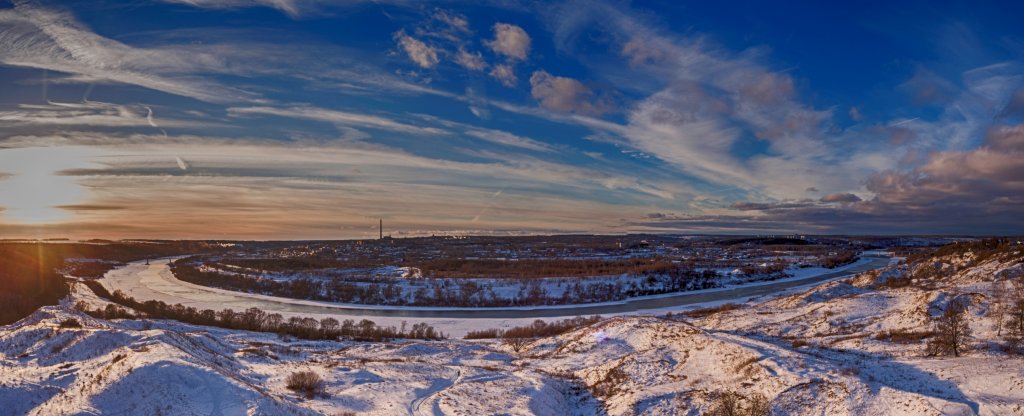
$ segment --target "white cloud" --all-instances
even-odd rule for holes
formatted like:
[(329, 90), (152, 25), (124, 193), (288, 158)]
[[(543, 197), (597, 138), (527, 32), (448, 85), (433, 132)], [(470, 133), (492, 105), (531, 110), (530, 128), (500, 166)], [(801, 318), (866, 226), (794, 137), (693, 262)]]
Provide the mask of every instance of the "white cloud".
[(493, 28), (495, 38), (485, 43), (496, 53), (507, 57), (512, 60), (525, 60), (530, 50), (531, 39), (525, 30), (518, 26), (504, 23), (496, 23)]
[(609, 111), (611, 106), (606, 100), (599, 99), (590, 88), (577, 80), (565, 77), (554, 76), (542, 70), (537, 70), (530, 78), (531, 94), (543, 107), (557, 111), (566, 112), (574, 112), (592, 115), (598, 115)]
[(480, 71), (486, 68), (487, 64), (482, 55), (478, 52), (469, 52), (463, 48), (460, 47), (456, 55), (455, 62), (464, 68), (475, 71)]
[(403, 31), (395, 32), (395, 38), (399, 45), (411, 60), (419, 66), (427, 69), (432, 68), (439, 63), (438, 50), (417, 39), (410, 37)]
[(506, 87), (514, 87), (517, 83), (518, 79), (512, 66), (507, 64), (498, 64), (493, 67), (489, 74)]

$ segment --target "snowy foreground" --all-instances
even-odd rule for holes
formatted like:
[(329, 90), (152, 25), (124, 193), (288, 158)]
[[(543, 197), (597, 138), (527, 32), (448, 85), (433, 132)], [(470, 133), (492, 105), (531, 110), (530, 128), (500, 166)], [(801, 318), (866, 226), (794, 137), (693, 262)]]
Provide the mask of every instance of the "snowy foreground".
[[(990, 261), (958, 270), (930, 284), (890, 288), (877, 286), (898, 271), (875, 272), (701, 318), (619, 316), (555, 337), (535, 340), (518, 353), (496, 341), (456, 341), (375, 343), (287, 341), (273, 335), (187, 325), (169, 321), (100, 321), (63, 306), (48, 307), (14, 325), (0, 328), (0, 414), (62, 415), (67, 414), (217, 415), (364, 414), (391, 415), (418, 414), (525, 414), (560, 415), (701, 414), (709, 409), (717, 392), (734, 391), (746, 398), (761, 394), (771, 401), (772, 414), (817, 415), (1024, 415), (1024, 360), (998, 351), (993, 319), (988, 312), (992, 276), (1023, 265), (1015, 262)], [(959, 358), (925, 358), (923, 341), (899, 343), (877, 336), (887, 330), (929, 330), (930, 320), (954, 294), (971, 297), (970, 325), (974, 332), (973, 350)], [(303, 370), (314, 371), (326, 381), (325, 394), (307, 400), (285, 387), (287, 375)], [(84, 325), (80, 328), (61, 328), (59, 324), (72, 316)], [(103, 302), (78, 293), (89, 302)]]

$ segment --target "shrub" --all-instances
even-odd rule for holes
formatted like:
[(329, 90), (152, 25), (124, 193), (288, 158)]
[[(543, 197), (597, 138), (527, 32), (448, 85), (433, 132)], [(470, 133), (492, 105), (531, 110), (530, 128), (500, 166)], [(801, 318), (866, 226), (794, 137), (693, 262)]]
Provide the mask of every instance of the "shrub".
[(689, 311), (681, 312), (682, 315), (692, 318), (703, 318), (718, 313), (742, 308), (742, 305), (734, 303), (726, 303), (718, 306), (694, 309)]
[(499, 330), (494, 328), (491, 329), (475, 330), (468, 331), (464, 338), (468, 340), (471, 339), (492, 339), (499, 338)]
[(914, 344), (919, 342), (932, 336), (934, 332), (928, 331), (914, 331), (903, 329), (879, 332), (874, 338), (880, 341), (888, 341), (893, 343), (906, 344)]
[(733, 391), (718, 392), (711, 409), (707, 414), (710, 416), (765, 416), (769, 415), (771, 410), (770, 401), (764, 396), (760, 394), (756, 394), (748, 398), (746, 398)]
[(291, 374), (287, 379), (287, 388), (302, 394), (309, 400), (316, 396), (324, 394), (325, 383), (317, 373), (310, 371), (299, 371)]
[(502, 338), (502, 342), (512, 348), (514, 352), (518, 353), (529, 343), (530, 339), (526, 337), (522, 336), (512, 335), (503, 335)]
[(77, 319), (73, 318), (68, 318), (60, 322), (59, 327), (64, 328), (81, 328), (82, 326), (80, 322)]

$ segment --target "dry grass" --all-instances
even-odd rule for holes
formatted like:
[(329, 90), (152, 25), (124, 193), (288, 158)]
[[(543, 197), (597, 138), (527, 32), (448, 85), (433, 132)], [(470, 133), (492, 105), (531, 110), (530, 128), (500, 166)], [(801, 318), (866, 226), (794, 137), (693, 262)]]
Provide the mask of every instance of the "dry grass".
[(324, 394), (325, 383), (317, 373), (310, 371), (299, 371), (291, 374), (287, 379), (287, 388), (302, 394), (309, 400), (316, 396)]
[(914, 331), (903, 329), (898, 330), (882, 331), (875, 335), (874, 339), (881, 341), (885, 341), (902, 344), (915, 344), (934, 335), (932, 331)]

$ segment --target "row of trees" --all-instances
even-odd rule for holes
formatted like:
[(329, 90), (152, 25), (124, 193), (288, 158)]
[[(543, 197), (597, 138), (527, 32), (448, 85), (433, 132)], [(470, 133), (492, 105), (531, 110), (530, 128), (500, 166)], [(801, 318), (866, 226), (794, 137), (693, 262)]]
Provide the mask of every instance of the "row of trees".
[[(401, 328), (379, 326), (373, 321), (366, 319), (356, 322), (350, 319), (342, 321), (329, 317), (318, 320), (307, 317), (291, 317), (286, 319), (279, 313), (269, 313), (257, 308), (250, 308), (240, 313), (228, 308), (218, 311), (208, 309), (200, 310), (179, 304), (170, 305), (161, 301), (152, 300), (140, 302), (120, 291), (110, 293), (97, 282), (86, 282), (97, 295), (140, 312), (146, 317), (156, 319), (171, 319), (193, 324), (220, 327), (230, 329), (277, 333), (303, 339), (331, 340), (344, 339), (379, 342), (395, 339), (416, 339), (435, 340), (447, 338), (444, 334), (425, 323), (416, 323), (409, 329), (404, 321)], [(106, 319), (132, 319), (141, 317), (124, 308), (111, 304), (102, 309), (90, 309), (86, 302), (78, 302), (76, 308), (95, 317)]]
[(456, 258), (431, 260), (419, 262), (414, 266), (422, 270), (424, 276), (454, 278), (477, 278), (481, 277), (512, 278), (577, 277), (602, 276), (629, 274), (665, 273), (678, 267), (668, 259), (647, 258), (634, 258), (609, 260), (599, 259), (519, 259), (515, 261), (492, 259), (469, 260)]

